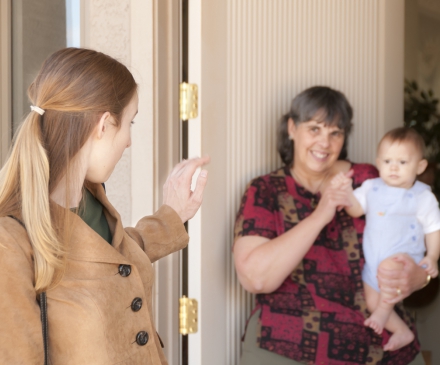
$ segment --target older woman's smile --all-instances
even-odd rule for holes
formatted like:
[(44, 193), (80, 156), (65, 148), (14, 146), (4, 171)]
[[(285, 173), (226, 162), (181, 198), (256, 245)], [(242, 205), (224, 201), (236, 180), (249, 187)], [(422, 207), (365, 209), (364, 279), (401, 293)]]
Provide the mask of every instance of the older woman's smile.
[(313, 156), (321, 160), (322, 160), (326, 159), (329, 155), (329, 153), (327, 153), (315, 151), (312, 150), (311, 152)]
[(298, 124), (294, 124), (293, 119), (289, 124), (289, 134), (294, 143), (294, 164), (296, 170), (306, 170), (311, 172), (326, 173), (338, 158), (345, 140), (345, 132), (335, 125), (327, 125), (321, 121), (312, 120)]

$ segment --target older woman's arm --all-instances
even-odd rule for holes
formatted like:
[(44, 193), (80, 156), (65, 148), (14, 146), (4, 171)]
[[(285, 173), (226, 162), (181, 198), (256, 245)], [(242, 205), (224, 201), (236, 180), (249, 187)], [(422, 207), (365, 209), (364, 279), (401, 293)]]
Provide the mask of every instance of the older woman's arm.
[(311, 215), (283, 234), (273, 239), (256, 236), (246, 236), (238, 238), (234, 245), (234, 257), (237, 274), (240, 282), (247, 291), (254, 293), (269, 293), (276, 290), (301, 261), (312, 245), (320, 232), (332, 219), (338, 206), (345, 206), (349, 204), (347, 193), (329, 186), (324, 192), (316, 209)]

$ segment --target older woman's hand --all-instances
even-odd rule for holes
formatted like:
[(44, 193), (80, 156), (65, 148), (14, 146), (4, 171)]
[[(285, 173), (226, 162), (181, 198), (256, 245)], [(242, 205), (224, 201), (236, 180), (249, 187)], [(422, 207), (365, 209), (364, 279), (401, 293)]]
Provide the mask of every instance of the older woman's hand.
[(333, 186), (330, 184), (326, 186), (323, 192), (320, 200), (313, 214), (314, 214), (321, 219), (324, 225), (328, 224), (333, 218), (338, 207), (343, 207), (350, 206), (351, 204), (347, 190), (342, 190), (337, 187)]
[(192, 179), (197, 169), (210, 162), (210, 156), (206, 156), (201, 158), (198, 157), (183, 161), (175, 166), (165, 182), (163, 189), (163, 203), (173, 208), (184, 222), (190, 219), (195, 215), (202, 203), (203, 193), (207, 180), (207, 171), (202, 169), (197, 179), (194, 191), (191, 190)]
[(389, 294), (393, 299), (385, 300), (389, 303), (395, 304), (401, 301), (415, 291), (419, 290), (426, 284), (427, 278), (427, 274), (424, 269), (417, 265), (409, 255), (403, 253), (394, 255), (392, 259), (401, 264), (401, 270), (389, 270), (383, 267), (379, 267), (378, 272), (378, 279), (380, 290)]

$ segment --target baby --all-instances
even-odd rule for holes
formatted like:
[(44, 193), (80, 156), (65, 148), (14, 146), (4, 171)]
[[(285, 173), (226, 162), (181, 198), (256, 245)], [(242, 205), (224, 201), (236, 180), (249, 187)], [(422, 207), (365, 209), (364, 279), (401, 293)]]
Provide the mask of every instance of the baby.
[[(417, 175), (421, 174), (427, 166), (427, 161), (423, 158), (425, 146), (419, 134), (413, 128), (397, 128), (387, 133), (379, 143), (376, 162), (380, 177), (366, 181), (357, 189), (353, 191), (350, 178), (342, 173), (335, 176), (332, 181), (332, 186), (349, 191), (351, 206), (345, 207), (346, 212), (354, 218), (366, 214), (366, 224), (364, 232), (363, 245), (365, 264), (362, 275), (368, 311), (373, 314), (363, 323), (380, 335), (384, 327), (393, 334), (388, 342), (383, 348), (387, 351), (394, 351), (412, 342), (414, 335), (393, 309), (394, 305), (386, 302), (392, 295), (380, 291), (376, 275), (379, 264), (391, 269), (401, 264), (391, 259), (394, 254), (403, 253), (410, 255), (418, 264), (426, 269), (427, 274), (435, 278), (438, 274), (438, 261), (440, 253), (440, 213), (438, 203), (429, 186), (416, 180)], [(397, 294), (400, 295), (400, 289), (396, 288)]]

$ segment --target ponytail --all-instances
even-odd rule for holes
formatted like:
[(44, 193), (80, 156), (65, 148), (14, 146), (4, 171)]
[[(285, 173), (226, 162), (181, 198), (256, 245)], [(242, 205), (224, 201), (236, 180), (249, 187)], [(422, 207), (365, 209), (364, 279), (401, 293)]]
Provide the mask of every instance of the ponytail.
[(62, 266), (62, 254), (64, 250), (52, 224), (49, 201), (49, 163), (46, 151), (41, 142), (40, 115), (32, 111), (22, 124), (18, 132), (9, 157), (0, 173), (0, 210), (3, 211), (4, 205), (14, 195), (19, 199), (13, 199), (21, 203), (20, 211), (22, 220), (26, 228), (34, 253), (35, 287), (37, 293), (46, 290), (53, 281), (55, 270)]

